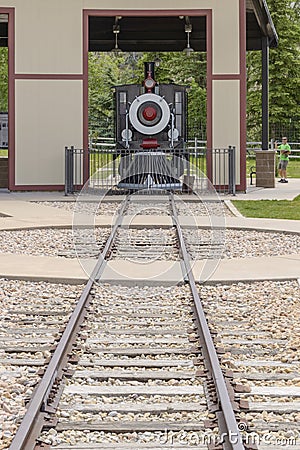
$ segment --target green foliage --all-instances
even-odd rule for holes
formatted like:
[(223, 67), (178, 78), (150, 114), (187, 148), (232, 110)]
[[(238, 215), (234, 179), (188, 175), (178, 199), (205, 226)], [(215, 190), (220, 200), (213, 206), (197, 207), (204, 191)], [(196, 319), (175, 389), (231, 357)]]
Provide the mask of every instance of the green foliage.
[(98, 128), (98, 130), (102, 136), (113, 136), (113, 86), (120, 84), (121, 80), (123, 82), (126, 71), (124, 71), (124, 57), (119, 55), (104, 53), (89, 53), (89, 118), (90, 128), (93, 129)]
[(0, 47), (0, 111), (4, 112), (8, 111), (8, 49), (4, 47)]
[(183, 52), (173, 52), (171, 53), (160, 53), (156, 54), (150, 53), (145, 53), (139, 62), (142, 64), (146, 61), (152, 61), (156, 58), (160, 58), (160, 65), (156, 69), (156, 78), (161, 83), (172, 83), (181, 85), (185, 85), (189, 87), (188, 96), (188, 127), (190, 138), (197, 137), (201, 139), (206, 139), (206, 53), (194, 52), (188, 58)]
[[(270, 51), (270, 104), (270, 123), (285, 122), (291, 119), (299, 117), (300, 89), (300, 23), (296, 13), (290, 1), (284, 0), (269, 0), (270, 6), (275, 26), (279, 36), (279, 45), (277, 49)], [(274, 132), (271, 128), (271, 135)], [(274, 135), (270, 137), (278, 137)]]
[[(291, 141), (300, 133), (299, 114), (300, 92), (300, 48), (299, 44), (300, 40), (300, 24), (299, 1), (295, 2), (288, 0), (268, 0), (268, 4), (275, 27), (280, 41), (277, 49), (270, 49), (269, 86), (269, 108), (270, 138), (279, 138), (281, 134), (287, 134)], [(247, 59), (247, 80), (248, 84), (247, 111), (248, 140), (261, 140), (261, 52), (248, 52)], [(292, 123), (295, 124), (292, 137)]]
[(102, 132), (102, 136), (109, 135), (108, 129), (112, 137), (113, 99), (112, 86), (120, 84), (142, 83), (144, 76), (144, 62), (159, 58), (160, 62), (159, 67), (156, 67), (155, 76), (160, 83), (172, 83), (189, 86), (188, 105), (188, 127), (192, 132), (192, 137), (196, 136), (205, 140), (206, 110), (206, 54), (195, 52), (189, 58), (181, 52), (173, 53), (122, 53), (115, 55), (111, 53), (95, 53), (89, 55), (89, 110), (90, 128)]
[(234, 205), (245, 217), (266, 218), (284, 219), (295, 220), (300, 220), (300, 196), (297, 196), (293, 201), (285, 200), (237, 200), (231, 201)]

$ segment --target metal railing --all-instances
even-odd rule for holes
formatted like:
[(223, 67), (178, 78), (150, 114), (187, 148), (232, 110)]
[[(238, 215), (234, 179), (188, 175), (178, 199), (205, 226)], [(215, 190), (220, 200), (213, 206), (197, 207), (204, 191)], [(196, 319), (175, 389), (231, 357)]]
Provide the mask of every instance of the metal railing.
[(77, 149), (73, 146), (69, 147), (71, 148), (65, 147), (65, 195), (72, 194), (77, 190), (80, 190), (84, 182), (83, 177), (83, 163), (84, 149)]
[[(99, 136), (98, 138), (90, 138), (89, 143), (89, 148), (94, 149), (110, 148), (113, 149), (115, 148), (115, 142), (114, 138), (102, 137)], [(196, 137), (187, 141), (186, 150), (189, 152), (194, 152), (201, 153), (205, 154), (207, 147), (207, 141)], [(262, 150), (262, 141), (247, 141), (246, 145), (246, 149), (247, 157), (251, 157), (255, 158), (255, 151)], [(300, 142), (288, 142), (291, 147), (291, 153), (290, 158), (300, 158)], [(272, 138), (269, 142), (268, 148), (271, 150), (275, 148), (275, 142)]]
[(84, 161), (88, 161), (88, 170), (89, 178), (88, 183), (89, 187), (117, 193), (121, 191), (148, 190), (166, 190), (190, 193), (208, 191), (213, 187), (221, 193), (235, 194), (236, 178), (235, 147), (212, 149), (207, 149), (203, 146), (194, 145), (180, 151), (133, 150), (115, 149), (113, 145), (105, 142), (94, 145), (87, 150), (65, 147), (65, 195), (72, 194), (81, 189), (84, 183)]
[[(262, 150), (262, 143), (258, 141), (254, 141), (252, 142), (247, 142), (246, 145), (247, 154), (247, 158), (255, 158), (256, 154), (256, 152)], [(299, 159), (300, 157), (300, 143), (298, 142), (289, 142), (290, 148), (291, 146), (291, 151), (290, 158), (293, 159)], [(272, 139), (269, 143), (268, 149), (273, 150), (275, 150), (275, 144), (273, 140)], [(278, 149), (278, 153), (279, 155), (279, 151)]]

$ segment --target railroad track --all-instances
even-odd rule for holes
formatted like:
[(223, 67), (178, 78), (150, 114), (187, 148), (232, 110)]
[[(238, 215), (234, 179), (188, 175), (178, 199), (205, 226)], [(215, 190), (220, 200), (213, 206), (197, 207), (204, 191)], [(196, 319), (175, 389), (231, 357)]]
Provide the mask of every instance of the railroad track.
[[(199, 449), (210, 448), (239, 449), (256, 448), (251, 439), (243, 443), (245, 417), (251, 409), (245, 398), (249, 393), (249, 387), (229, 370), (231, 366), (220, 349), (216, 350), (218, 339), (226, 337), (226, 330), (213, 327), (213, 336), (209, 329), (192, 271), (184, 234), (179, 224), (175, 202), (172, 195), (160, 210), (173, 218), (172, 230), (161, 229), (156, 235), (142, 233), (132, 237), (133, 241), (129, 253), (122, 245), (124, 239), (122, 221), (124, 216), (144, 209), (143, 204), (136, 205), (127, 197), (119, 210), (119, 214), (90, 279), (85, 287), (41, 380), (36, 389), (9, 450), (50, 449), (72, 450), (95, 449), (150, 449), (175, 448), (181, 450), (192, 447)], [(173, 253), (184, 265), (187, 281), (187, 285), (170, 287), (136, 286), (111, 286), (100, 283), (106, 259), (116, 256), (137, 261), (161, 258), (160, 238), (166, 245), (168, 254)], [(211, 324), (215, 323), (210, 304), (205, 303), (206, 310)], [(255, 430), (256, 425), (253, 421), (249, 430)]]
[(1, 397), (0, 401), (1, 421), (0, 448), (8, 448), (12, 436), (16, 429), (16, 422), (20, 421), (25, 412), (24, 404), (28, 403), (36, 385), (42, 377), (41, 371), (49, 361), (53, 351), (59, 341), (64, 327), (67, 323), (81, 290), (82, 286), (58, 284), (56, 285), (44, 282), (33, 283), (24, 281), (8, 280), (1, 280), (0, 296), (1, 300), (0, 335), (0, 368), (1, 376), (0, 387)]
[[(236, 392), (243, 409), (240, 426), (245, 432), (245, 437), (259, 444), (259, 449), (276, 448), (300, 449), (300, 443), (300, 401), (299, 323), (300, 309), (299, 281), (265, 281), (227, 285), (210, 286), (209, 293), (206, 287), (199, 288), (206, 315), (214, 332), (219, 339), (219, 345), (223, 347), (223, 353), (220, 358), (223, 369), (232, 371), (233, 378), (238, 381), (240, 393)], [(216, 315), (225, 320), (215, 320)]]

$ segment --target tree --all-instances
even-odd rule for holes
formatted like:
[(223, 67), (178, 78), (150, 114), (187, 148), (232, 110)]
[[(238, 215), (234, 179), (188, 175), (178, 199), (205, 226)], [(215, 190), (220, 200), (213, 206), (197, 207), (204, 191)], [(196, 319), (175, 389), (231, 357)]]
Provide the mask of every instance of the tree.
[(112, 117), (113, 119), (113, 86), (119, 83), (121, 77), (120, 68), (123, 59), (116, 55), (113, 57), (107, 53), (89, 53), (89, 117), (90, 129), (96, 130), (103, 136), (113, 136)]
[(0, 47), (0, 111), (4, 112), (8, 111), (8, 49), (4, 47)]
[[(279, 37), (279, 44), (277, 49), (270, 49), (269, 84), (269, 106), (270, 138), (275, 138), (280, 136), (280, 134), (287, 134), (291, 140), (296, 137), (300, 130), (299, 120), (300, 86), (300, 48), (299, 44), (300, 40), (300, 10), (299, 1), (293, 2), (289, 0), (269, 0), (268, 3), (272, 18)], [(261, 52), (249, 52), (247, 56), (247, 70), (248, 92), (247, 105), (248, 123), (248, 139), (256, 139), (260, 140), (261, 134)], [(293, 137), (291, 127), (292, 123), (294, 126)]]
[(138, 53), (131, 52), (118, 54), (108, 53), (94, 53), (89, 55), (89, 108), (90, 128), (96, 129), (105, 137), (104, 130), (112, 136), (114, 131), (108, 124), (112, 125), (113, 111), (113, 96), (112, 89), (114, 85), (130, 83), (142, 83), (144, 76), (144, 62), (159, 59), (160, 63), (156, 70), (156, 79), (161, 83), (173, 83), (189, 86), (188, 103), (188, 127), (191, 132), (191, 137), (197, 136), (205, 140), (206, 136), (206, 57), (205, 53), (194, 52), (189, 58), (181, 52), (167, 53)]
[(156, 70), (156, 78), (161, 83), (171, 83), (188, 86), (188, 122), (189, 138), (197, 137), (202, 139), (206, 139), (206, 53), (194, 52), (188, 57), (182, 52), (173, 52), (171, 53), (145, 53), (140, 60), (140, 65), (145, 61), (150, 61), (158, 58), (160, 63)]

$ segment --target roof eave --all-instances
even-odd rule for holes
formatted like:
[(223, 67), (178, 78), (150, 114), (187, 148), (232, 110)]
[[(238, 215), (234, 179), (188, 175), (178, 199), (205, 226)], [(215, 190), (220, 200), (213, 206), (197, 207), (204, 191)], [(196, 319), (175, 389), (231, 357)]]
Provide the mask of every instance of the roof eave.
[(269, 38), (269, 47), (278, 47), (278, 36), (272, 19), (270, 13), (266, 0), (252, 0), (253, 8), (257, 21), (261, 29), (263, 34)]

